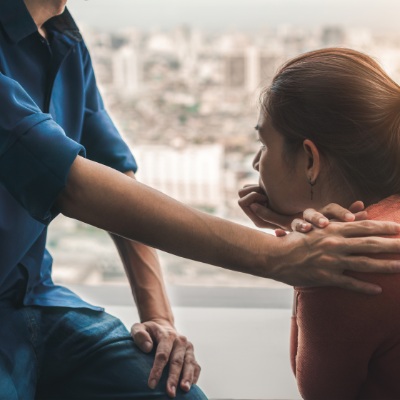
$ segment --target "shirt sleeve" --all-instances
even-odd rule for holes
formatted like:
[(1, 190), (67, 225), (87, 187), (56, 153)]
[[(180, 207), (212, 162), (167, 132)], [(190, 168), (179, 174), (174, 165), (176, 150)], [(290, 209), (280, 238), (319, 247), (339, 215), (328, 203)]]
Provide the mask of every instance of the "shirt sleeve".
[(0, 182), (28, 212), (33, 218), (45, 224), (49, 223), (58, 213), (53, 206), (58, 195), (65, 186), (69, 170), (77, 155), (85, 155), (84, 147), (67, 137), (62, 129), (52, 118), (50, 114), (42, 113), (33, 100), (17, 82), (5, 76), (0, 73), (0, 102), (1, 106), (0, 119)]
[(125, 142), (105, 109), (101, 96), (98, 90), (90, 56), (83, 42), (82, 44), (83, 48), (85, 83), (85, 109), (84, 122), (81, 142), (86, 150), (87, 158), (115, 169), (122, 172), (131, 170), (136, 172), (137, 168), (136, 162), (129, 148)]

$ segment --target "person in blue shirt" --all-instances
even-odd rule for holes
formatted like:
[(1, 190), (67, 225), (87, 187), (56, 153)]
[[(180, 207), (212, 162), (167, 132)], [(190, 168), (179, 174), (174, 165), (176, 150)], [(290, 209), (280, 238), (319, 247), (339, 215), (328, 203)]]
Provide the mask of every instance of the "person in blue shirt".
[[(318, 222), (322, 215), (311, 210), (310, 219), (316, 226), (307, 235), (295, 233), (277, 238), (194, 210), (134, 180), (136, 162), (107, 113), (98, 90), (89, 54), (78, 28), (65, 6), (66, 0), (0, 0), (0, 322), (0, 399), (162, 399), (168, 397), (202, 399), (207, 398), (196, 385), (200, 372), (191, 343), (175, 329), (173, 315), (166, 294), (156, 253), (150, 246), (207, 263), (300, 286), (332, 285), (368, 293), (379, 293), (380, 288), (344, 275), (344, 269), (368, 272), (400, 272), (399, 262), (368, 258), (364, 254), (399, 251), (399, 240), (362, 236), (396, 234), (400, 230), (398, 224), (363, 221), (346, 224)], [(51, 277), (52, 257), (46, 249), (47, 226), (60, 213), (109, 231), (121, 256), (139, 311), (141, 322), (133, 325), (130, 334), (119, 320), (83, 300), (66, 288), (54, 284)], [(327, 214), (343, 219), (347, 210), (332, 207)]]

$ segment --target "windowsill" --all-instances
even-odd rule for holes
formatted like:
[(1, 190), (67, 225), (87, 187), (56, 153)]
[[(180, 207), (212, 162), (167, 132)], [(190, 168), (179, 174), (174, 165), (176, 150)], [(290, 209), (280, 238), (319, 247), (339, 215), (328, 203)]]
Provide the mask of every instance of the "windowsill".
[[(168, 288), (178, 330), (187, 336), (194, 344), (198, 361), (202, 367), (202, 373), (198, 384), (211, 399), (300, 399), (290, 367), (289, 356), (289, 336), (292, 296), (292, 288), (252, 288), (194, 287), (170, 286)], [(138, 321), (138, 315), (128, 286), (97, 286), (69, 285), (71, 289), (88, 301), (105, 307), (106, 311), (120, 318), (129, 329), (131, 324)]]
[[(291, 309), (292, 305), (292, 297), (293, 289), (289, 287), (280, 288), (240, 287), (198, 286), (179, 286), (171, 285), (167, 287), (172, 306), (181, 307), (197, 307), (214, 308), (218, 307), (227, 308), (258, 308)], [(110, 306), (129, 306), (133, 304), (133, 299), (129, 285), (116, 285), (108, 284), (106, 285), (68, 285), (68, 287), (89, 301), (100, 304), (106, 304)]]

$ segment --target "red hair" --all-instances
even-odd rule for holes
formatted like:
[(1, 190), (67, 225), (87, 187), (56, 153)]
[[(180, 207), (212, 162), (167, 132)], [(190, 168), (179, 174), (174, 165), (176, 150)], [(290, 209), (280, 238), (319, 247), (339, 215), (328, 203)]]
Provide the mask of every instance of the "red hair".
[(400, 88), (371, 57), (359, 52), (343, 48), (327, 48), (303, 54), (285, 63), (276, 74), (271, 84), (261, 95), (262, 107), (274, 127), (284, 138), (288, 151), (296, 151), (302, 147), (303, 140), (307, 138), (313, 141), (321, 153), (355, 190), (355, 194), (365, 201), (376, 201), (395, 193), (400, 193)]

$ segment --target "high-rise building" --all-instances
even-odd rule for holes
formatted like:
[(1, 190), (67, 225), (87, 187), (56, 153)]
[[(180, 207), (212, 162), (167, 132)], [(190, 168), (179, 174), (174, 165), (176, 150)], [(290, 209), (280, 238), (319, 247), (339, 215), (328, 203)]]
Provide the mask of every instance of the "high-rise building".
[(249, 46), (245, 49), (240, 51), (232, 51), (225, 54), (223, 60), (225, 68), (225, 88), (242, 89), (251, 92), (270, 82), (282, 60), (282, 57), (274, 53), (253, 46)]
[(223, 59), (224, 63), (225, 79), (225, 86), (228, 88), (244, 88), (246, 85), (246, 73), (247, 71), (246, 58), (244, 53), (240, 51), (236, 52), (232, 52), (225, 54)]
[(139, 168), (137, 176), (140, 181), (169, 195), (174, 198), (192, 206), (208, 209), (220, 213), (225, 202), (224, 178), (223, 165), (224, 153), (223, 146), (219, 144), (201, 145), (191, 145), (183, 146), (176, 142), (176, 146), (156, 145), (145, 145), (135, 146), (133, 151), (138, 162)]
[(259, 64), (259, 79), (258, 84), (261, 84), (262, 87), (269, 84), (276, 73), (279, 67), (283, 62), (283, 56), (269, 52), (261, 52), (258, 60)]
[(342, 28), (338, 26), (328, 26), (323, 28), (321, 35), (321, 42), (324, 47), (336, 46), (340, 46), (344, 44), (346, 41), (346, 37), (345, 30)]
[(113, 69), (113, 81), (115, 89), (119, 90), (121, 95), (132, 96), (136, 95), (140, 89), (141, 77), (141, 66), (136, 50), (131, 46), (123, 46), (115, 52), (112, 63)]

